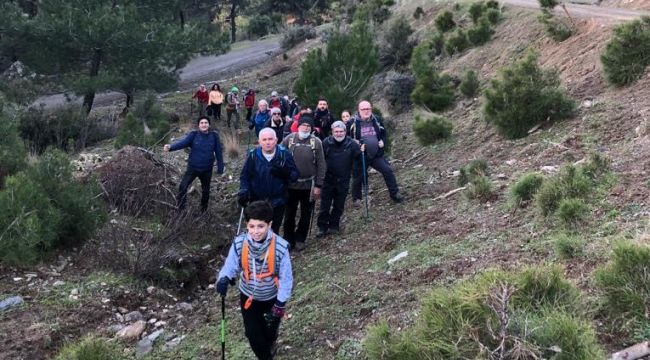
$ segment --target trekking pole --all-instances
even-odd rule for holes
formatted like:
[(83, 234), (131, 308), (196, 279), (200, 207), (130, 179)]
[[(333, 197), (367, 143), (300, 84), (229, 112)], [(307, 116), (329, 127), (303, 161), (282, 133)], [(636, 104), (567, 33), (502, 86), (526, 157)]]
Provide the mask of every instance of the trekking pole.
[(252, 131), (250, 128), (249, 130), (247, 140), (247, 154), (250, 150), (250, 148), (251, 136)]
[(221, 344), (222, 360), (225, 360), (225, 296), (221, 295), (221, 311), (222, 315), (221, 324), (220, 334), (221, 338)]
[(313, 196), (314, 184), (314, 180), (312, 177), (312, 183), (310, 195), (310, 206), (311, 210), (310, 217), (308, 232), (307, 238), (308, 237), (309, 237), (311, 233), (312, 226), (314, 214), (315, 206), (315, 202), (316, 202)]
[(240, 236), (241, 224), (243, 218), (244, 212), (244, 208), (242, 207), (241, 209), (240, 216), (239, 218), (237, 231), (236, 236)]
[(364, 150), (361, 155), (362, 157), (362, 169), (365, 198), (365, 208), (366, 218), (370, 217), (369, 216), (368, 201), (368, 183), (366, 170), (365, 149)]

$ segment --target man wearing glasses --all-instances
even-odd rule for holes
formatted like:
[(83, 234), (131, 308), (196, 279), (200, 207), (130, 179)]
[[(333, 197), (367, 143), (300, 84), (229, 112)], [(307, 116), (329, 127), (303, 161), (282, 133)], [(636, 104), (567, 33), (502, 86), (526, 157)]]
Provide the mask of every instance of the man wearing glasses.
[(284, 138), (284, 128), (286, 123), (284, 118), (281, 115), (281, 109), (276, 107), (271, 109), (272, 118), (268, 119), (264, 125), (265, 128), (272, 128), (276, 133), (276, 137), (280, 143)]
[(361, 101), (358, 106), (358, 113), (348, 122), (349, 132), (349, 136), (361, 144), (365, 144), (365, 150), (364, 152), (366, 168), (362, 169), (361, 161), (357, 162), (353, 170), (353, 185), (352, 192), (353, 206), (357, 208), (361, 206), (363, 171), (365, 169), (367, 179), (367, 166), (372, 167), (383, 175), (386, 184), (389, 191), (390, 198), (396, 203), (400, 203), (404, 201), (403, 197), (399, 192), (399, 188), (393, 171), (388, 162), (384, 157), (384, 149), (386, 138), (386, 131), (380, 118), (373, 114), (371, 103), (367, 101)]

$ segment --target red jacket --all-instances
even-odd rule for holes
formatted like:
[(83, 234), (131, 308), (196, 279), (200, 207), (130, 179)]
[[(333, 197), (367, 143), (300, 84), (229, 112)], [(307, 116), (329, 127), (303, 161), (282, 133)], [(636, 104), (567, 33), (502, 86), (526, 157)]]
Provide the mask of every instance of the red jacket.
[(253, 93), (247, 93), (244, 97), (244, 104), (246, 108), (250, 108), (254, 107), (255, 103), (255, 94)]
[[(297, 133), (298, 131), (298, 119), (296, 119), (296, 116), (300, 117), (297, 115), (293, 117), (295, 119), (291, 124), (291, 125), (290, 129), (291, 133)], [(320, 128), (314, 126), (313, 133), (318, 134), (320, 134)]]
[(199, 102), (204, 103), (208, 103), (209, 99), (209, 93), (207, 90), (205, 91), (198, 90), (193, 96), (192, 98), (194, 98), (198, 99)]

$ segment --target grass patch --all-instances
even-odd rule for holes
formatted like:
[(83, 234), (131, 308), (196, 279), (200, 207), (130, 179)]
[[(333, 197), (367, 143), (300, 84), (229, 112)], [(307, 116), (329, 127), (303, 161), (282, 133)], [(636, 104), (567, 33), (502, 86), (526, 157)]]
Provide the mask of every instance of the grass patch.
[(565, 259), (570, 259), (578, 257), (583, 255), (584, 251), (585, 243), (583, 239), (575, 235), (564, 234), (560, 234), (553, 238), (553, 244), (556, 255), (560, 258)]
[(108, 340), (92, 336), (88, 336), (76, 343), (71, 343), (63, 347), (54, 360), (115, 360), (126, 359), (121, 350), (117, 345), (117, 344)]

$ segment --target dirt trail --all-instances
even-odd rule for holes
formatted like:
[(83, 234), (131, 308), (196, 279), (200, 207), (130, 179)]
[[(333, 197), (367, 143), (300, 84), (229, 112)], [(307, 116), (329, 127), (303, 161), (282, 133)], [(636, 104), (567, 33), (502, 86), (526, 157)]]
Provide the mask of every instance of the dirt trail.
[[(571, 16), (580, 17), (588, 17), (597, 18), (606, 21), (617, 22), (633, 20), (642, 16), (650, 16), (650, 12), (646, 11), (631, 10), (616, 8), (577, 4), (566, 4), (566, 7)], [(504, 3), (520, 7), (531, 8), (539, 8), (539, 4), (537, 0), (504, 0)], [(563, 13), (562, 7), (557, 7), (554, 11)]]
[[(198, 82), (207, 81), (219, 81), (264, 63), (280, 50), (279, 40), (276, 36), (262, 40), (256, 41), (245, 41), (234, 44), (233, 49), (228, 53), (216, 56), (199, 56), (190, 61), (180, 72), (179, 90), (183, 91), (195, 87)], [(118, 92), (106, 92), (95, 95), (94, 108), (124, 102), (125, 96)], [(53, 94), (40, 97), (34, 101), (33, 105), (49, 107), (59, 106), (67, 103), (66, 94)], [(82, 98), (71, 95), (71, 101), (81, 104)]]

